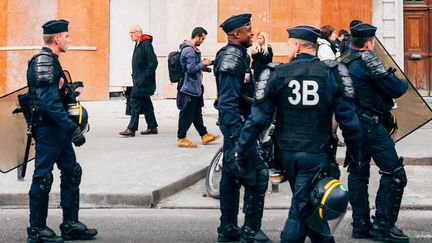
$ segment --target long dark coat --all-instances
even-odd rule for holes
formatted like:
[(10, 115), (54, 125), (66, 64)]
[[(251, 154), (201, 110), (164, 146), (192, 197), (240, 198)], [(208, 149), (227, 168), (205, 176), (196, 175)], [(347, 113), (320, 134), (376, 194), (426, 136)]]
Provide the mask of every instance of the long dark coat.
[(138, 97), (149, 96), (153, 95), (156, 89), (156, 83), (155, 72), (158, 65), (157, 58), (152, 45), (152, 36), (143, 34), (141, 37), (140, 42), (137, 43), (134, 50), (132, 60), (132, 72), (133, 86), (131, 96), (134, 97)]

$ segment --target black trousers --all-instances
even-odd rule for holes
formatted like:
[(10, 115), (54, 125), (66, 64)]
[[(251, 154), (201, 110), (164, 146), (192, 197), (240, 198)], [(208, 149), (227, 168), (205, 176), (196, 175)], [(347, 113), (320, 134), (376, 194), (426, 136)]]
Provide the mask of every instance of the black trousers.
[(154, 110), (152, 102), (150, 98), (150, 96), (146, 96), (142, 97), (131, 97), (130, 103), (131, 113), (131, 117), (130, 122), (128, 126), (129, 129), (134, 131), (138, 130), (138, 127), (140, 110), (143, 109), (146, 122), (147, 122), (147, 129), (153, 129), (157, 128), (158, 125), (154, 114)]
[(206, 135), (207, 130), (203, 122), (202, 111), (201, 106), (202, 108), (202, 97), (196, 97), (190, 96), (184, 109), (180, 111), (179, 115), (178, 130), (177, 135), (179, 139), (185, 138), (188, 130), (193, 122), (195, 128), (198, 132), (200, 136)]

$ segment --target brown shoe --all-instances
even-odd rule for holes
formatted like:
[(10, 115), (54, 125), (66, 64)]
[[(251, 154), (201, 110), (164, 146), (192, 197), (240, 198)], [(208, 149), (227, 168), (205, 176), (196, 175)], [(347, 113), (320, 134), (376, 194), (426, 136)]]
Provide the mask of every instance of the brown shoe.
[(123, 131), (118, 133), (121, 135), (127, 137), (134, 137), (135, 135), (135, 131), (131, 130), (127, 128), (128, 129), (126, 129)]
[(213, 141), (214, 141), (220, 137), (220, 135), (213, 135), (209, 133), (206, 134), (201, 137), (202, 139), (202, 144), (205, 145)]
[(157, 134), (158, 134), (158, 129), (156, 128), (153, 129), (148, 129), (139, 133), (142, 135)]
[(197, 145), (192, 143), (191, 141), (186, 138), (181, 138), (183, 139), (178, 139), (177, 141), (177, 145), (178, 147), (189, 148), (197, 148)]

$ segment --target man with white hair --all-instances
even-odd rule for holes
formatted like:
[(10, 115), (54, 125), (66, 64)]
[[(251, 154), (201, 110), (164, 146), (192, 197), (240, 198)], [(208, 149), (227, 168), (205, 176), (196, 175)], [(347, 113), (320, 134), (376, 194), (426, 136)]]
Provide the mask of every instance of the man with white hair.
[(132, 58), (132, 71), (133, 87), (131, 93), (130, 107), (131, 109), (131, 116), (129, 124), (125, 130), (118, 134), (128, 137), (134, 137), (135, 133), (138, 129), (138, 125), (140, 112), (143, 109), (146, 122), (147, 122), (147, 129), (141, 132), (141, 135), (158, 134), (158, 125), (155, 117), (153, 105), (150, 96), (152, 96), (156, 89), (156, 84), (155, 75), (158, 64), (157, 58), (152, 45), (153, 36), (147, 34), (143, 34), (141, 27), (138, 25), (134, 25), (130, 27), (129, 33), (131, 40), (135, 42), (135, 46)]

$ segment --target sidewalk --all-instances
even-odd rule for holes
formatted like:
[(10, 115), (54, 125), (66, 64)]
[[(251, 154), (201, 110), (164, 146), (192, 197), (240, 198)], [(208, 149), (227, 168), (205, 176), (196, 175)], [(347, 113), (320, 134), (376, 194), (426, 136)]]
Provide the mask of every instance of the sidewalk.
[[(201, 145), (201, 139), (193, 127), (189, 130), (188, 135), (191, 141), (198, 144), (198, 149), (176, 148), (176, 137), (178, 117), (178, 111), (175, 105), (175, 100), (155, 100), (154, 103), (157, 120), (159, 124), (159, 134), (143, 136), (138, 133), (136, 137), (130, 138), (124, 138), (117, 134), (126, 128), (129, 121), (129, 116), (124, 115), (125, 100), (112, 100), (100, 102), (83, 102), (90, 115), (91, 132), (87, 135), (87, 143), (83, 146), (76, 149), (78, 161), (83, 168), (83, 173), (81, 187), (81, 207), (152, 207), (162, 200), (194, 184), (205, 176), (206, 170), (215, 152), (222, 144), (222, 138), (208, 145)], [(407, 165), (407, 169), (409, 180), (406, 192), (409, 196), (422, 198), (421, 202), (412, 206), (432, 207), (432, 202), (424, 199), (432, 197), (432, 183), (428, 175), (432, 174), (432, 146), (432, 124), (429, 123), (397, 144), (399, 155), (406, 157), (407, 164), (416, 163), (416, 166)], [(28, 198), (27, 194), (31, 183), (31, 177), (33, 169), (33, 162), (29, 162), (28, 172), (24, 181), (16, 181), (16, 170), (0, 175), (0, 207), (28, 207)], [(212, 105), (213, 100), (206, 100), (203, 110), (204, 121), (210, 133), (221, 134), (216, 124), (217, 114)], [(54, 172), (55, 178), (51, 193), (50, 202), (52, 206), (59, 206), (59, 172), (56, 168)], [(139, 131), (146, 130), (145, 120), (141, 116)], [(342, 157), (344, 153), (340, 151), (337, 157)], [(417, 164), (427, 164), (422, 167)], [(284, 200), (284, 206), (288, 202)]]

